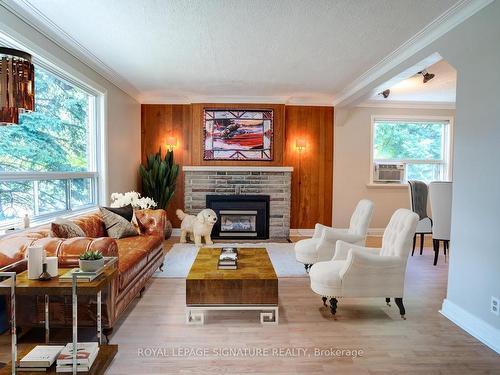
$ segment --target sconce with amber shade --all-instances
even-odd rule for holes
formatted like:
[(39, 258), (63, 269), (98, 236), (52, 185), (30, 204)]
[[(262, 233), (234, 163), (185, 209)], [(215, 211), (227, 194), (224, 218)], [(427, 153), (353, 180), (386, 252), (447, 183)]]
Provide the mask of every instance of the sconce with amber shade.
[(173, 136), (168, 136), (166, 142), (166, 146), (168, 151), (173, 151), (177, 146), (177, 138)]
[(19, 113), (26, 111), (33, 111), (35, 99), (34, 97), (35, 89), (34, 66), (31, 62), (31, 55), (22, 51), (10, 48), (0, 47), (0, 125), (19, 124)]
[(300, 153), (306, 149), (307, 144), (306, 140), (302, 138), (298, 138), (297, 140), (296, 138), (296, 144), (295, 146), (296, 148), (299, 152)]

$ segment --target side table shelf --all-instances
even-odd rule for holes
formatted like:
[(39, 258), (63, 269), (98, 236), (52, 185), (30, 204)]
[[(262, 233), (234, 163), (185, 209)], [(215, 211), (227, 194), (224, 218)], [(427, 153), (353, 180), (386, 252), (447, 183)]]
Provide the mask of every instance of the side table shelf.
[[(118, 350), (118, 345), (102, 345), (102, 318), (101, 314), (102, 304), (102, 291), (117, 274), (116, 266), (117, 262), (117, 257), (108, 257), (102, 273), (95, 281), (78, 283), (78, 277), (92, 276), (94, 274), (82, 272), (73, 273), (71, 282), (62, 282), (56, 277), (48, 281), (28, 280), (26, 271), (18, 275), (14, 272), (0, 272), (0, 279), (8, 278), (0, 282), (0, 294), (6, 295), (10, 294), (10, 320), (11, 332), (12, 360), (7, 366), (0, 370), (0, 375), (16, 374), (16, 366), (11, 366), (18, 361), (18, 349), (16, 329), (16, 294), (27, 295), (45, 295), (45, 317), (46, 341), (49, 337), (48, 296), (52, 293), (59, 295), (72, 295), (72, 336), (73, 354), (72, 374), (77, 374), (77, 363), (76, 350), (78, 339), (78, 324), (77, 320), (78, 298), (77, 290), (86, 295), (92, 294), (97, 295), (97, 337), (99, 345), (99, 352), (88, 374), (103, 374), (115, 356)], [(38, 344), (21, 345), (20, 351), (20, 359)], [(56, 374), (56, 364), (54, 363), (45, 373)], [(59, 276), (68, 270), (60, 269)], [(33, 374), (23, 370), (22, 374)], [(5, 292), (9, 288), (10, 293)]]

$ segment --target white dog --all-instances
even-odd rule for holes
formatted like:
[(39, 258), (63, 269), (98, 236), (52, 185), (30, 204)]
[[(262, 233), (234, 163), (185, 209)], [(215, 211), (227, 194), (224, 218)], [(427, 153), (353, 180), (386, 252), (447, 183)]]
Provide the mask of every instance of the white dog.
[(196, 216), (187, 214), (179, 209), (176, 212), (178, 218), (182, 221), (181, 226), (181, 235), (180, 242), (185, 244), (190, 236), (193, 240), (193, 234), (196, 246), (202, 246), (202, 238), (203, 236), (207, 245), (211, 245), (214, 243), (211, 239), (211, 232), (214, 225), (217, 221), (216, 213), (210, 209), (204, 209)]

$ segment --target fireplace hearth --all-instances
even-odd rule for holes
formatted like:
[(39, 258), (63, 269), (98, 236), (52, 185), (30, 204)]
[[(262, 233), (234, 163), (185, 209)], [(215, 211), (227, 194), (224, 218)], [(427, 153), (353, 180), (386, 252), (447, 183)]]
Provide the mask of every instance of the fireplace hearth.
[(215, 211), (219, 219), (214, 227), (212, 231), (212, 238), (217, 239), (269, 239), (269, 207), (270, 197), (267, 195), (206, 195), (206, 207)]

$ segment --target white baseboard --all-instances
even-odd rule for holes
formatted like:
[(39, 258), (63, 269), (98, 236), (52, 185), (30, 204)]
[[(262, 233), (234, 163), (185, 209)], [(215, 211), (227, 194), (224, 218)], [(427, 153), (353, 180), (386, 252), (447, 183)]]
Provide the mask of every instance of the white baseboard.
[(308, 237), (312, 237), (314, 233), (314, 229), (290, 229), (290, 236), (297, 236)]
[[(312, 237), (313, 233), (314, 233), (314, 229), (290, 229), (290, 236), (297, 236)], [(373, 236), (382, 236), (385, 230), (385, 228), (370, 228), (368, 231), (368, 235)]]
[(454, 303), (447, 299), (444, 299), (440, 313), (461, 328), (496, 352), (500, 354), (500, 330), (471, 314)]

